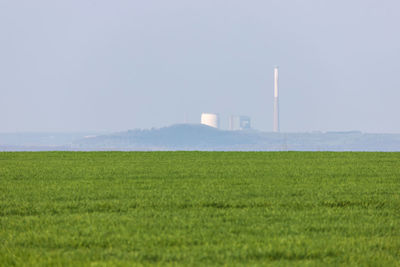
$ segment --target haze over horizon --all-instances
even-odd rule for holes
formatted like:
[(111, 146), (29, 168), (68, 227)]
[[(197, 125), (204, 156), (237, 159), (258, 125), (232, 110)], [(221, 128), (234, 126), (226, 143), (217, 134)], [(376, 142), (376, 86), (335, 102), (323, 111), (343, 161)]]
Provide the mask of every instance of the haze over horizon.
[(272, 132), (273, 110), (273, 67), (278, 64), (280, 70), (280, 127), (282, 132), (337, 131), (357, 130), (374, 133), (400, 133), (398, 121), (400, 92), (400, 38), (398, 34), (400, 2), (393, 0), (322, 1), (318, 0), (286, 1), (206, 1), (190, 2), (180, 0), (162, 1), (107, 1), (103, 0), (77, 1), (0, 1), (0, 132), (35, 132), (120, 131), (137, 128), (161, 127), (183, 122), (185, 112), (189, 123), (199, 123), (201, 112), (213, 112), (221, 114), (224, 128), (227, 124), (227, 115), (236, 114), (251, 116), (253, 129)]

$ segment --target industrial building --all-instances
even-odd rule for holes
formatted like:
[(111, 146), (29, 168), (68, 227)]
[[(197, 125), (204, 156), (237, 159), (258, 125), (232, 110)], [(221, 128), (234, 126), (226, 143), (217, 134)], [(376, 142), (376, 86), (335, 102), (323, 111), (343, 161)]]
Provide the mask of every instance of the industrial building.
[(236, 130), (247, 130), (251, 128), (251, 120), (249, 116), (245, 116), (231, 115), (229, 118), (229, 130), (235, 131)]
[[(279, 106), (279, 90), (278, 85), (279, 73), (278, 75), (279, 70), (277, 66), (274, 69), (274, 75), (273, 98), (274, 99), (273, 106), (273, 132), (280, 132)], [(237, 115), (230, 115), (229, 118), (229, 130), (233, 131), (242, 130), (247, 130), (251, 129), (251, 119), (249, 116)], [(220, 127), (220, 121), (219, 114), (213, 113), (201, 113), (201, 124), (202, 124), (219, 129)]]

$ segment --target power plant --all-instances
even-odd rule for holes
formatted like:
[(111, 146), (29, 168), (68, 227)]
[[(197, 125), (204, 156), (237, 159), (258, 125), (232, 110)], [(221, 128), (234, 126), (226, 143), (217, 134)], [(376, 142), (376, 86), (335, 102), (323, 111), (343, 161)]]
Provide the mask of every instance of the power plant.
[[(279, 71), (278, 66), (274, 66), (274, 93), (273, 122), (273, 132), (280, 133), (279, 108)], [(251, 120), (249, 116), (231, 115), (229, 118), (229, 130), (233, 131), (240, 130), (246, 130), (251, 129)], [(201, 113), (201, 124), (207, 125), (219, 129), (220, 127), (220, 121), (219, 114), (211, 113)], [(186, 123), (186, 118), (185, 121)]]
[(273, 118), (274, 116), (273, 127), (273, 132), (280, 132), (279, 119), (279, 103), (278, 84), (278, 67), (275, 67), (274, 70), (274, 111)]
[(219, 116), (218, 114), (210, 113), (202, 113), (201, 116), (201, 124), (207, 125), (211, 127), (217, 128), (218, 130), (219, 126)]
[[(237, 115), (233, 115), (229, 116), (229, 130), (233, 131), (240, 130), (247, 130), (251, 129), (251, 120), (249, 116)], [(202, 113), (201, 116), (201, 124), (209, 126), (215, 128), (220, 129), (220, 118), (219, 114), (211, 113)]]

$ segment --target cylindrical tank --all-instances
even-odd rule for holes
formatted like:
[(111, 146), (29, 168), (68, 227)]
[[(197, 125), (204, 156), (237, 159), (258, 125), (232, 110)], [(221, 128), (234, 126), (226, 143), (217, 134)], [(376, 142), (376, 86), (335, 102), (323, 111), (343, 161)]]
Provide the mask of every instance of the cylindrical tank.
[(201, 124), (207, 125), (215, 128), (219, 128), (219, 116), (218, 114), (208, 113), (202, 113), (201, 116)]

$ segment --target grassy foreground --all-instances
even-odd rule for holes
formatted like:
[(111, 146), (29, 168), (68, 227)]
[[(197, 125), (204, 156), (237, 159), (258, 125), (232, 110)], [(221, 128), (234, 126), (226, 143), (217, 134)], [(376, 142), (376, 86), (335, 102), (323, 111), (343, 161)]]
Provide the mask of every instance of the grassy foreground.
[(39, 153), (0, 153), (0, 265), (129, 265), (236, 265), (357, 265), (400, 266), (400, 153), (266, 152), (51, 152)]

